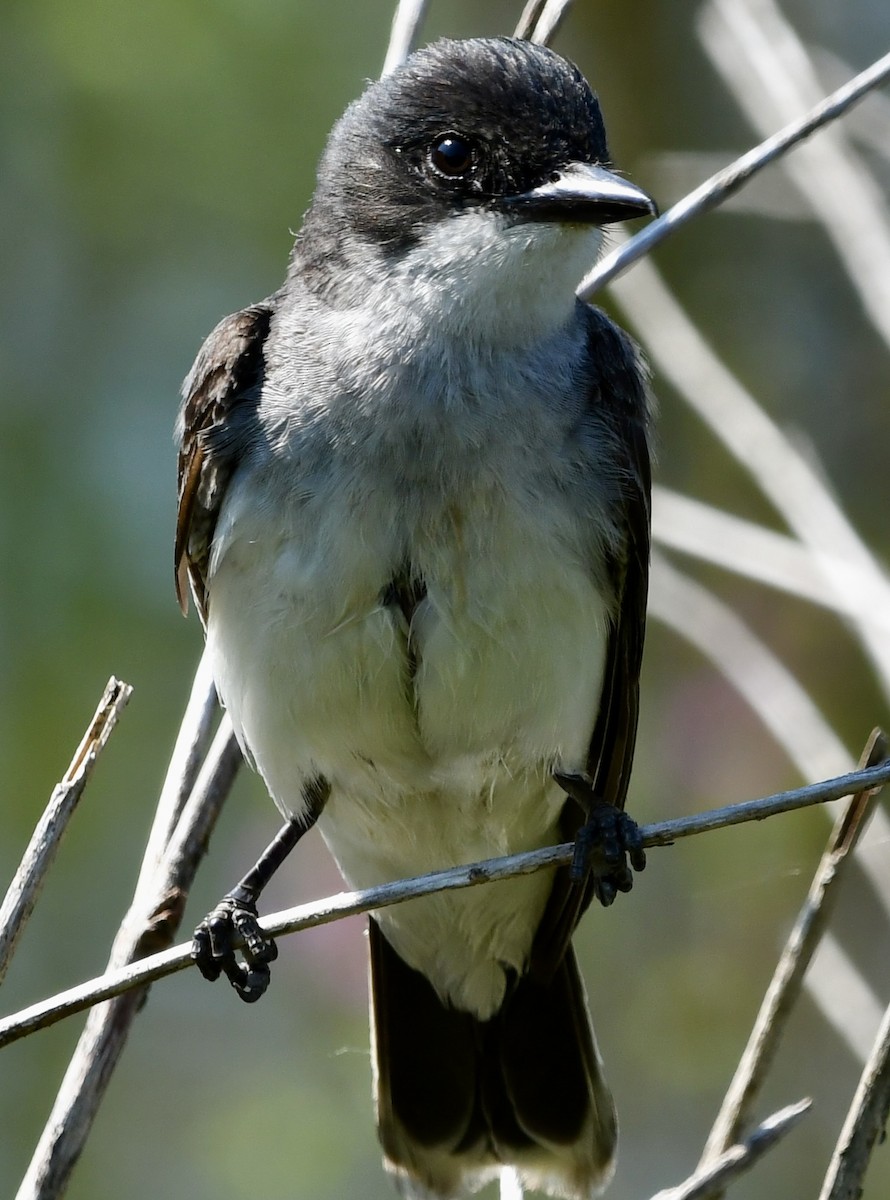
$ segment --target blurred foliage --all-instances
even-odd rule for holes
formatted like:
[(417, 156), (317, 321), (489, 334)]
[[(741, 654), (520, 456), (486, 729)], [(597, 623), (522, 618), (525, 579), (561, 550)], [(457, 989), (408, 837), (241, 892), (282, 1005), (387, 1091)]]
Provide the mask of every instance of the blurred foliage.
[[(215, 320), (277, 287), (329, 125), (381, 65), (391, 17), (391, 0), (208, 1), (6, 0), (0, 49), (0, 239), (4, 283), (0, 300), (0, 754), (4, 775), (0, 877), (7, 879), (111, 672), (136, 685), (135, 696), (76, 818), (5, 985), (5, 1012), (99, 972), (128, 897), (201, 640), (196, 620), (181, 621), (172, 596), (173, 456), (171, 438), (179, 382)], [(384, 1199), (395, 1194), (380, 1170), (371, 1112), (361, 924), (352, 922), (286, 941), (271, 993), (255, 1011), (189, 973), (154, 987), (68, 1193), (73, 1200), (186, 1196), (194, 1200)], [(629, 1200), (681, 1179), (694, 1162), (826, 833), (825, 817), (813, 812), (658, 852), (633, 897), (587, 919), (578, 937), (599, 1035), (622, 1116), (623, 1151), (611, 1198)], [(888, 364), (822, 233), (812, 224), (719, 213), (696, 223), (658, 253), (657, 263), (707, 335), (781, 423), (798, 427), (876, 552), (887, 557)], [(579, 3), (556, 43), (582, 66), (602, 96), (616, 162), (654, 191), (662, 151), (738, 152), (754, 141), (696, 43), (691, 0), (641, 0), (632, 6)], [(645, 819), (694, 810), (799, 782), (747, 708), (694, 653), (654, 626), (650, 638), (634, 812)], [(714, 572), (701, 571), (791, 663), (855, 752), (874, 722), (888, 718), (856, 645), (833, 619)], [(767, 1165), (732, 1194), (768, 1200), (814, 1194), (859, 1067), (806, 1003), (783, 1052), (771, 1101), (815, 1093), (818, 1108)], [(0, 1097), (0, 1195), (11, 1196), (26, 1166), (79, 1029), (76, 1019), (3, 1051)], [(773, 520), (762, 499), (659, 381), (661, 480), (756, 519)], [(257, 780), (243, 778), (196, 885), (186, 928), (238, 877), (277, 822)], [(890, 21), (886, 0), (796, 0), (786, 8), (804, 36), (860, 67), (887, 45)], [(844, 897), (839, 928), (877, 988), (889, 991), (886, 929), (864, 889), (853, 885)], [(507, 32), (519, 3), (438, 0), (427, 35)], [(338, 890), (335, 870), (310, 845), (269, 894), (270, 907)], [(866, 1195), (887, 1195), (890, 1167), (879, 1150)]]

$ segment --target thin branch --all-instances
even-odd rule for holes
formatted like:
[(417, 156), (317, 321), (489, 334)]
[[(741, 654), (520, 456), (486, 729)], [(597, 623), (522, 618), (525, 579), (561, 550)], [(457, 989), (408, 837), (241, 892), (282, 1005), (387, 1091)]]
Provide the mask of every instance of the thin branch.
[(151, 886), (171, 839), (184, 807), (193, 789), (213, 736), (213, 725), (219, 706), (206, 648), (195, 673), (190, 695), (175, 743), (155, 814), (134, 896), (138, 898)]
[(556, 34), (572, 6), (573, 0), (544, 0), (540, 2), (532, 0), (526, 6), (522, 14), (514, 36), (527, 39), (541, 45), (548, 45)]
[(817, 105), (803, 117), (792, 122), (714, 175), (627, 242), (602, 260), (585, 278), (579, 288), (580, 298), (587, 300), (618, 275), (646, 255), (690, 220), (716, 207), (765, 167), (776, 160), (813, 133), (841, 115), (871, 91), (890, 79), (890, 54), (887, 54)]
[(399, 0), (394, 16), (388, 46), (382, 71), (383, 76), (388, 75), (405, 61), (415, 46), (428, 6), (428, 0)]
[[(834, 936), (827, 935), (822, 941), (805, 979), (805, 985), (810, 998), (815, 1004), (840, 1041), (847, 1046), (855, 1061), (865, 1064), (871, 1051), (875, 1032), (881, 1024), (884, 1008), (884, 1002), (865, 978), (858, 966)], [(886, 864), (886, 853), (881, 857)], [(874, 816), (882, 815), (879, 809)]]
[[(837, 819), (805, 900), (772, 977), (746, 1047), (711, 1131), (699, 1163), (700, 1170), (709, 1167), (734, 1143), (749, 1120), (754, 1104), (773, 1061), (789, 1016), (802, 990), (804, 976), (828, 922), (837, 893), (837, 888), (851, 860), (851, 853), (869, 816), (876, 794), (874, 790), (866, 789), (856, 793)], [(862, 769), (886, 759), (888, 741), (879, 730), (874, 730), (864, 750), (861, 761)], [(712, 1193), (714, 1200), (723, 1195), (721, 1190)]]
[(853, 759), (807, 691), (786, 666), (730, 606), (656, 552), (652, 557), (649, 611), (712, 662), (749, 705), (804, 778), (811, 780), (841, 773), (851, 767)]
[[(890, 630), (890, 610), (875, 610), (866, 600), (869, 577), (857, 565), (824, 555), (817, 556), (798, 540), (673, 490), (663, 485), (653, 487), (652, 538), (659, 545), (702, 560), (825, 608), (863, 624), (870, 624), (886, 638)], [(826, 582), (826, 568), (832, 573), (844, 571), (860, 578), (861, 589), (841, 594)]]
[[(109, 964), (116, 969), (171, 943), (178, 928), (193, 875), (242, 757), (227, 722), (223, 722), (162, 861), (150, 883), (140, 886), (113, 945)], [(121, 1054), (132, 1023), (147, 997), (147, 987), (141, 986), (91, 1012), (17, 1196), (17, 1200), (34, 1200), (61, 1195), (82, 1149), (112, 1073)], [(184, 770), (188, 773), (193, 756), (187, 752), (180, 755)], [(168, 813), (159, 806), (155, 820), (165, 823)], [(149, 838), (149, 849), (157, 839)], [(169, 777), (166, 786), (174, 787)]]
[[(259, 922), (263, 931), (272, 937), (281, 936), (442, 891), (473, 886), (570, 864), (574, 850), (573, 843), (568, 843), (461, 866), (338, 895), (270, 915)], [(640, 827), (645, 847), (666, 846), (686, 837), (839, 799), (858, 790), (877, 788), (890, 781), (890, 759), (874, 767), (769, 796)], [(183, 944), (69, 990), (0, 1021), (0, 1047), (141, 984), (153, 981), (191, 966), (191, 945)]]
[(677, 1187), (660, 1192), (651, 1200), (702, 1200), (710, 1195), (715, 1187), (723, 1188), (749, 1168), (799, 1122), (812, 1105), (808, 1098), (775, 1113), (754, 1130), (750, 1136), (727, 1150), (718, 1159), (705, 1169), (700, 1169), (686, 1181)]
[[(828, 583), (843, 597), (851, 597), (851, 605), (863, 603), (877, 610), (890, 611), (890, 581), (811, 463), (719, 359), (650, 262), (640, 262), (635, 270), (617, 281), (612, 293), (646, 346), (647, 356), (740, 464), (802, 542), (810, 548)], [(869, 623), (856, 624), (856, 631), (879, 676), (886, 697), (890, 698), (890, 640)], [(856, 574), (832, 569), (838, 560), (855, 566)]]
[[(812, 781), (849, 769), (850, 755), (814, 702), (783, 662), (765, 645), (729, 606), (667, 562), (662, 555), (653, 554), (649, 611), (709, 658), (751, 707), (804, 777)], [(861, 855), (858, 862), (885, 908), (890, 912), (890, 880), (880, 862)], [(882, 808), (875, 812), (868, 835), (870, 841), (890, 840), (890, 820)], [(820, 969), (818, 958), (813, 971)]]
[[(885, 195), (860, 159), (842, 128), (837, 126), (782, 163), (786, 173), (817, 217), (856, 289), (864, 309), (876, 330), (890, 347), (890, 219)], [(772, 0), (711, 0), (699, 13), (698, 28), (701, 41), (734, 98), (758, 132), (763, 133), (815, 103), (822, 90), (815, 68), (802, 41)]]
[(0, 983), (4, 977), (18, 940), (32, 912), (47, 871), (54, 860), (58, 847), (93, 771), (95, 765), (132, 693), (130, 686), (112, 677), (107, 684), (98, 707), (62, 780), (54, 789), (45, 810), (38, 823), (0, 909)]
[[(890, 98), (880, 93), (874, 93), (867, 108), (858, 110), (852, 117), (847, 126), (848, 134), (860, 147), (881, 158), (886, 162), (890, 162), (890, 145), (886, 136), (887, 129), (890, 125)], [(852, 70), (850, 64), (824, 47), (810, 44), (808, 48), (814, 69), (818, 70), (818, 77), (821, 89), (838, 86), (851, 76)]]
[(519, 20), (514, 31), (513, 36), (520, 39), (531, 40), (535, 27), (542, 12), (546, 6), (548, 0), (527, 0)]
[(863, 1181), (874, 1145), (882, 1136), (890, 1114), (890, 1006), (885, 1013), (873, 1050), (860, 1079), (858, 1087), (835, 1149), (819, 1200), (859, 1200), (863, 1193)]

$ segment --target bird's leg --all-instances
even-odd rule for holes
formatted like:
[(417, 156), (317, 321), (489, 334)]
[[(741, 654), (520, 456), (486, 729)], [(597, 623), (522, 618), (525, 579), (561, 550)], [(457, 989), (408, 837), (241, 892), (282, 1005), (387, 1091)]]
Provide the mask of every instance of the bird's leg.
[(579, 886), (590, 876), (596, 898), (605, 906), (611, 905), (618, 891), (627, 892), (633, 887), (633, 871), (642, 871), (647, 863), (638, 824), (622, 810), (596, 796), (591, 778), (583, 773), (553, 771), (553, 779), (581, 807), (586, 819), (576, 835), (573, 859), (570, 870), (572, 882)]
[[(193, 936), (192, 957), (206, 979), (213, 981), (224, 973), (243, 1002), (252, 1003), (264, 994), (270, 982), (270, 964), (277, 956), (277, 946), (271, 938), (267, 938), (259, 926), (257, 902), (261, 893), (301, 838), (314, 824), (331, 790), (326, 780), (318, 777), (303, 787), (304, 812), (300, 817), (291, 819), (284, 825), (253, 867), (242, 879), (199, 924)], [(235, 955), (240, 950), (242, 962)]]
[[(278, 955), (276, 943), (265, 936), (258, 924), (257, 900), (277, 870), (308, 828), (304, 822), (291, 820), (281, 829), (254, 866), (201, 922), (193, 934), (192, 957), (204, 977), (212, 981), (224, 973), (242, 1000), (251, 1003), (263, 996), (270, 980), (270, 964)], [(239, 948), (242, 961), (235, 954)]]

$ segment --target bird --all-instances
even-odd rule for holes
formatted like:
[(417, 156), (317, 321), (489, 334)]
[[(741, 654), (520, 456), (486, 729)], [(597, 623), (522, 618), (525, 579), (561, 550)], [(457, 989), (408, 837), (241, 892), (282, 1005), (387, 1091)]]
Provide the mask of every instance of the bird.
[(282, 286), (267, 299), (223, 319), (207, 338), (185, 382), (177, 429), (179, 496), (175, 551), (177, 594), (185, 612), (190, 590), (201, 619), (215, 683), (245, 758), (260, 774), (285, 823), (258, 862), (195, 930), (192, 955), (208, 980), (225, 975), (246, 1002), (264, 994), (277, 948), (258, 926), (258, 895), (302, 835), (316, 825), (350, 887), (356, 888), (575, 839), (572, 866), (388, 906), (369, 919), (372, 1049), (377, 1125), (385, 1162), (401, 1195), (414, 1200), (465, 1196), (505, 1170), (550, 1196), (581, 1200), (597, 1195), (613, 1173), (617, 1124), (570, 936), (593, 897), (608, 905), (646, 863), (638, 826), (624, 811), (636, 736), (647, 594), (652, 417), (647, 369), (637, 345), (605, 313), (576, 297), (577, 281), (602, 250), (605, 225), (655, 213), (654, 201), (611, 164), (599, 102), (578, 67), (546, 47), (509, 37), (435, 41), (366, 89), (333, 127)]

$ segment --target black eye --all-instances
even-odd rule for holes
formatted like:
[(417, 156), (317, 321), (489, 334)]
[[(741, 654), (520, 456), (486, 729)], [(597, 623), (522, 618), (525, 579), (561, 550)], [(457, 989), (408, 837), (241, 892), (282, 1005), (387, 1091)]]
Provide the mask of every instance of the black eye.
[(474, 148), (468, 140), (456, 134), (448, 134), (437, 138), (430, 147), (429, 160), (433, 167), (443, 175), (456, 178), (467, 174), (475, 163)]

